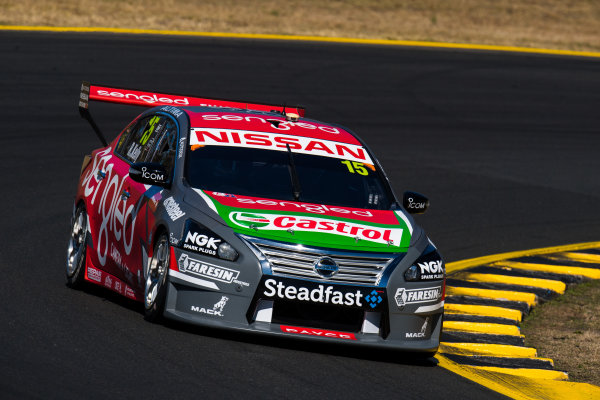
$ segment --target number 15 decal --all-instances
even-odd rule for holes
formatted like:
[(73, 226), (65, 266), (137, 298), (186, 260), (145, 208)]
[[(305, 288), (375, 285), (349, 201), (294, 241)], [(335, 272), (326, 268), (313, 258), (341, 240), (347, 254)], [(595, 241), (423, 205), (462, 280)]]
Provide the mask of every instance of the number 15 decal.
[(367, 176), (368, 175), (368, 171), (365, 167), (363, 163), (352, 161), (344, 160), (346, 161), (341, 161), (342, 164), (346, 165), (350, 173), (357, 173), (361, 175)]

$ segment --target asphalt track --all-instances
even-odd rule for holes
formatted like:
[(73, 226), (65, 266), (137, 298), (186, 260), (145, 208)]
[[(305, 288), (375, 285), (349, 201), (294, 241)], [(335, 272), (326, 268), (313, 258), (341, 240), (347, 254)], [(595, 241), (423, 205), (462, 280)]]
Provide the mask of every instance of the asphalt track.
[[(537, 55), (296, 42), (210, 39), (202, 38), (0, 32), (0, 169), (3, 183), (2, 196), (0, 307), (0, 397), (5, 398), (279, 398), (449, 398), (490, 399), (503, 397), (429, 363), (414, 363), (393, 353), (310, 346), (293, 342), (204, 330), (173, 324), (155, 326), (144, 321), (137, 306), (101, 290), (73, 291), (64, 286), (64, 262), (71, 204), (83, 155), (99, 145), (96, 137), (76, 112), (78, 92), (81, 80), (132, 87), (219, 97), (304, 104), (309, 117), (344, 124), (359, 133), (379, 156), (398, 194), (409, 188), (429, 195), (432, 209), (418, 219), (449, 261), (515, 250), (597, 240), (600, 230), (600, 182), (597, 176), (600, 166), (600, 59)], [(101, 127), (111, 138), (140, 110), (94, 103), (93, 112)]]

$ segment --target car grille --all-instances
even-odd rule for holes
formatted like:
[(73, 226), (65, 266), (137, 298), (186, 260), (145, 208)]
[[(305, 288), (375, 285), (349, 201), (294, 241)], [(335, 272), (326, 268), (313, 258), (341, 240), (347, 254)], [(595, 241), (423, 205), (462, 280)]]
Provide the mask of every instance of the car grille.
[[(389, 255), (369, 254), (368, 256), (363, 253), (335, 253), (305, 246), (268, 241), (260, 239), (244, 237), (257, 247), (269, 263), (273, 274), (281, 276), (296, 278), (308, 278), (312, 280), (320, 280), (335, 283), (374, 285), (378, 284), (385, 269), (394, 258)], [(336, 274), (328, 278), (323, 277), (314, 270), (314, 265), (318, 259), (325, 256), (332, 258), (337, 264), (339, 269)]]

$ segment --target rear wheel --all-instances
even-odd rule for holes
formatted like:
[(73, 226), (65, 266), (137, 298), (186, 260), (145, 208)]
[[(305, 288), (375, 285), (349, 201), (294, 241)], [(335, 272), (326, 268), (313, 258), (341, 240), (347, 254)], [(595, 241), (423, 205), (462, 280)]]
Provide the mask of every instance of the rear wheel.
[(170, 259), (170, 248), (167, 235), (163, 233), (159, 237), (154, 246), (153, 255), (149, 264), (146, 281), (144, 297), (145, 311), (145, 319), (152, 321), (156, 321), (160, 320), (163, 314), (166, 299), (167, 281), (167, 276)]
[(81, 288), (85, 281), (84, 277), (85, 273), (87, 238), (88, 237), (87, 214), (84, 206), (80, 205), (77, 209), (72, 224), (71, 232), (68, 244), (66, 270), (66, 282), (69, 287), (74, 288)]

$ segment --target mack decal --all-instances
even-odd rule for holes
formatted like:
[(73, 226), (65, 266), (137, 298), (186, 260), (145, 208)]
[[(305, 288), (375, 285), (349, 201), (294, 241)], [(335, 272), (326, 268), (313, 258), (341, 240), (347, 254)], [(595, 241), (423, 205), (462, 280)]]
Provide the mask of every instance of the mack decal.
[(234, 270), (205, 263), (199, 260), (192, 259), (185, 253), (180, 256), (178, 261), (178, 265), (180, 272), (192, 274), (219, 281), (229, 283), (231, 283), (238, 278), (240, 272)]
[(426, 331), (429, 324), (429, 321), (431, 317), (426, 317), (424, 322), (419, 332), (407, 332), (405, 335), (406, 338), (416, 338), (421, 339), (426, 337)]
[(195, 306), (191, 306), (191, 311), (192, 311), (209, 315), (223, 317), (223, 311), (229, 298), (226, 296), (222, 296), (220, 300), (215, 304), (212, 309), (201, 307)]

